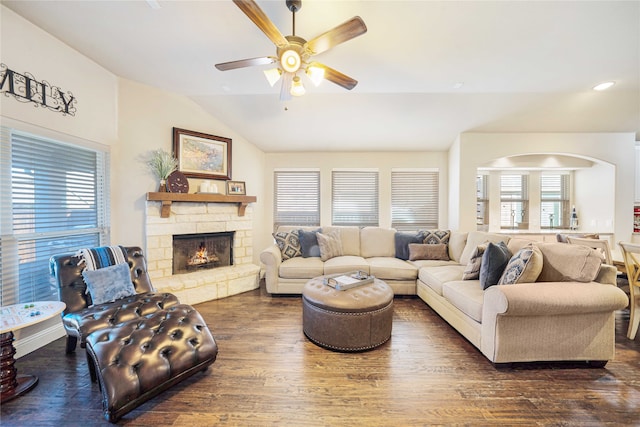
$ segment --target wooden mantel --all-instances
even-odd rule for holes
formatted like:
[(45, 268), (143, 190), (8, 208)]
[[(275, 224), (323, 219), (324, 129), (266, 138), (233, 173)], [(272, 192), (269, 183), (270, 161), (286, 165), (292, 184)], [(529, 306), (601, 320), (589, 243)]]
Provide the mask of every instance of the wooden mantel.
[(256, 196), (234, 195), (212, 194), (173, 193), (169, 192), (149, 192), (147, 195), (147, 201), (159, 201), (162, 203), (161, 210), (161, 218), (169, 218), (170, 212), (172, 202), (212, 203), (234, 203), (238, 205), (238, 216), (244, 216), (246, 208), (249, 203), (256, 202)]

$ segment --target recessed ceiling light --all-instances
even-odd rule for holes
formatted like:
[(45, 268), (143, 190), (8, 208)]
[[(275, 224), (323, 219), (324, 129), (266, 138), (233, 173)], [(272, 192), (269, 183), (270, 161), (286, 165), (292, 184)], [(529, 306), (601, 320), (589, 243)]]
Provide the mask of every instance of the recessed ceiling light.
[(459, 89), (463, 87), (464, 83), (465, 82), (458, 82), (453, 85), (454, 90), (455, 89)]
[(146, 0), (146, 2), (151, 9), (157, 10), (161, 8), (161, 7), (158, 1), (156, 0)]
[(607, 81), (609, 82), (604, 82), (597, 85), (593, 87), (593, 90), (600, 91), (602, 91), (608, 89), (614, 85), (616, 83), (612, 81)]

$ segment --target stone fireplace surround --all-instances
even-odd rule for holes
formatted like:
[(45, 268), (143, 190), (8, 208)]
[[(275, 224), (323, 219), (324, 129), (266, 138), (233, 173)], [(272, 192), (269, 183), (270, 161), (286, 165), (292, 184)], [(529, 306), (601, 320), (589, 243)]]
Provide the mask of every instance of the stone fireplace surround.
[[(240, 217), (237, 204), (213, 202), (208, 203), (188, 202), (172, 202), (169, 218), (161, 218), (161, 201), (146, 201), (146, 253), (148, 265), (148, 271), (154, 286), (158, 291), (174, 293), (182, 303), (193, 304), (222, 298), (258, 288), (260, 267), (252, 263), (253, 257), (252, 224), (253, 209), (250, 204)], [(173, 235), (222, 232), (235, 230), (233, 253), (233, 265), (175, 275), (172, 274)]]

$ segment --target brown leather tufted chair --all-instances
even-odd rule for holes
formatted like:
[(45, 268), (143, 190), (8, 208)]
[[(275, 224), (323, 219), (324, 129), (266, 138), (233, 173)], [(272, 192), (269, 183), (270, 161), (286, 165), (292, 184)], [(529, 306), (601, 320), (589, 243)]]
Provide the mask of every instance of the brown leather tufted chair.
[(127, 247), (128, 261), (130, 268), (132, 281), (138, 295), (121, 299), (114, 302), (92, 306), (91, 296), (86, 291), (86, 285), (81, 274), (83, 267), (77, 264), (82, 260), (74, 254), (54, 255), (50, 260), (50, 273), (58, 288), (60, 301), (66, 304), (62, 319), (67, 335), (66, 353), (74, 352), (79, 338), (80, 344), (84, 349), (86, 337), (93, 332), (136, 319), (143, 318), (153, 313), (170, 307), (179, 304), (177, 297), (169, 293), (156, 293), (147, 274), (146, 260), (140, 247)]

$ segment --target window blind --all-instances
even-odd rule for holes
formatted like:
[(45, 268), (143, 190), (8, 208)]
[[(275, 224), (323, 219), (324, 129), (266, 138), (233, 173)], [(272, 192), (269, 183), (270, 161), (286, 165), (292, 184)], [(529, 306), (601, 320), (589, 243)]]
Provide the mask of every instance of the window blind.
[(289, 225), (316, 226), (320, 225), (320, 171), (275, 171), (274, 176), (274, 230), (281, 225)]
[(520, 174), (505, 174), (500, 176), (501, 217), (501, 228), (522, 228), (527, 229), (529, 221), (528, 186), (528, 175)]
[(476, 223), (481, 226), (484, 225), (489, 226), (489, 216), (490, 212), (489, 205), (489, 176), (481, 174), (476, 176), (476, 192), (477, 196), (476, 219)]
[(541, 227), (552, 228), (556, 227), (563, 228), (570, 228), (570, 174), (543, 174), (540, 178), (541, 193), (540, 210), (541, 213), (540, 222)]
[(337, 226), (344, 225), (371, 226), (378, 226), (379, 222), (379, 208), (378, 195), (379, 191), (378, 178), (378, 171), (333, 170), (332, 173), (332, 224)]
[(2, 155), (0, 162), (2, 181), (2, 212), (0, 216), (0, 275), (2, 282), (0, 298), (2, 305), (31, 302), (39, 300), (57, 299), (57, 290), (49, 278), (49, 258), (55, 254), (73, 252), (84, 247), (98, 246), (108, 241), (109, 224), (107, 176), (108, 154), (103, 152), (2, 128)]
[(401, 231), (409, 231), (421, 229), (438, 229), (439, 203), (439, 171), (415, 170), (408, 171), (392, 170), (391, 175), (391, 226)]

